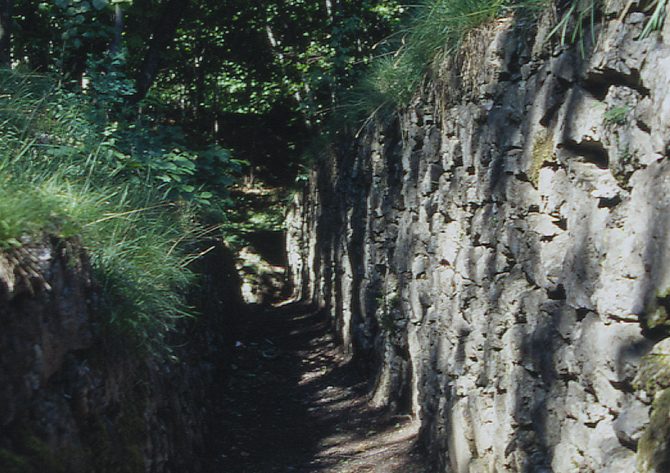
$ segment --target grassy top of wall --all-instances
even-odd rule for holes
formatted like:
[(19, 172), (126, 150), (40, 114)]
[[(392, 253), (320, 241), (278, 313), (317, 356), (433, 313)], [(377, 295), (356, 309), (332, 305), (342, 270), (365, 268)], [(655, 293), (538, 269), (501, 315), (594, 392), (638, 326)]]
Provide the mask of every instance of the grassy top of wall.
[[(594, 30), (595, 26), (602, 18), (602, 12), (608, 0), (568, 0), (558, 9), (552, 0), (426, 0), (413, 7), (414, 13), (406, 23), (405, 27), (387, 42), (393, 46), (373, 62), (367, 73), (346, 99), (343, 108), (350, 117), (360, 120), (368, 118), (381, 111), (390, 111), (407, 106), (423, 81), (433, 73), (446, 56), (456, 54), (469, 33), (500, 18), (509, 16), (524, 17), (532, 21), (549, 8), (557, 9), (557, 20), (549, 37), (564, 44), (577, 44), (583, 51), (585, 40)], [(640, 37), (646, 37), (663, 25), (667, 12), (667, 0), (651, 0), (643, 2), (642, 9), (650, 15)]]

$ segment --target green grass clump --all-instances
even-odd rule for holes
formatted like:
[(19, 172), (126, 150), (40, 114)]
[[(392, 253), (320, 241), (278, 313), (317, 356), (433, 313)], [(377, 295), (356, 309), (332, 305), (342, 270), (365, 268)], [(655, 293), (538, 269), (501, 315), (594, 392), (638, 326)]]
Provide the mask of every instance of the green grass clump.
[[(356, 120), (369, 119), (380, 111), (393, 110), (407, 106), (422, 82), (436, 63), (443, 61), (445, 57), (458, 51), (469, 32), (511, 13), (532, 15), (551, 6), (551, 0), (424, 0), (413, 8), (414, 14), (406, 23), (406, 27), (386, 42), (387, 51), (375, 60), (357, 86), (350, 91), (342, 106), (345, 114)], [(606, 0), (570, 0), (559, 14), (559, 18), (549, 37), (558, 39), (562, 45), (578, 44), (583, 55), (585, 54), (586, 40), (590, 35), (593, 43), (596, 26)], [(667, 15), (667, 0), (651, 0), (643, 7), (651, 15), (640, 37), (644, 38), (662, 27)]]
[(549, 37), (558, 36), (562, 45), (573, 44), (578, 43), (582, 54), (585, 55), (585, 40), (587, 36), (587, 32), (590, 32), (592, 42), (595, 42), (595, 28), (597, 16), (602, 6), (602, 0), (572, 0), (568, 5), (566, 10), (562, 14), (557, 24), (551, 32)]
[(0, 138), (0, 250), (39, 242), (47, 235), (69, 238), (78, 237), (88, 252), (98, 282), (103, 288), (101, 306), (109, 316), (110, 327), (121, 330), (141, 345), (154, 351), (165, 348), (165, 338), (178, 319), (191, 314), (183, 295), (194, 278), (187, 266), (194, 257), (185, 250), (185, 244), (194, 241), (202, 230), (195, 217), (193, 203), (171, 194), (156, 184), (149, 172), (136, 166), (131, 156), (123, 155), (115, 145), (115, 135), (106, 132), (104, 126), (94, 121), (95, 114), (81, 97), (58, 88), (45, 78), (32, 78), (4, 72), (0, 78), (0, 122), (3, 126)]
[(59, 233), (67, 236), (73, 228), (65, 211), (60, 206), (58, 201), (49, 195), (45, 195), (38, 189), (27, 189), (14, 182), (6, 182), (0, 186), (0, 248), (5, 249), (22, 246), (21, 239), (29, 235), (35, 235), (43, 232), (50, 233)]
[(423, 69), (417, 69), (411, 58), (404, 54), (383, 57), (374, 62), (368, 72), (354, 89), (348, 93), (343, 106), (347, 116), (357, 120), (364, 119), (379, 112), (406, 106), (422, 81), (424, 73)]
[(351, 115), (359, 117), (369, 116), (381, 110), (398, 108), (406, 106), (432, 66), (457, 50), (468, 33), (502, 16), (504, 12), (519, 8), (534, 9), (547, 3), (543, 0), (426, 0), (414, 6), (412, 16), (403, 30), (388, 40), (387, 44), (392, 50), (381, 56), (372, 63), (368, 72), (360, 82), (350, 93), (344, 107)]
[(626, 106), (617, 106), (609, 109), (604, 113), (603, 120), (605, 125), (622, 125), (626, 122), (627, 118), (631, 111), (630, 107)]
[(648, 37), (653, 32), (661, 29), (667, 17), (667, 12), (668, 0), (654, 0), (649, 2), (645, 10), (645, 11), (651, 15), (640, 36), (640, 40)]
[(422, 62), (431, 61), (443, 53), (449, 53), (456, 50), (467, 33), (499, 17), (505, 7), (509, 6), (511, 2), (504, 0), (434, 0), (423, 3), (419, 8), (415, 19), (408, 29), (407, 47), (410, 53)]
[[(551, 32), (549, 37), (558, 37), (562, 45), (570, 45), (577, 44), (582, 55), (586, 55), (586, 39), (590, 38), (591, 43), (595, 43), (595, 32), (599, 16), (609, 0), (571, 0), (560, 14), (558, 22)], [(648, 37), (653, 32), (661, 29), (666, 19), (668, 0), (651, 0), (643, 3), (643, 10), (650, 15), (639, 37), (640, 40)], [(622, 18), (628, 11), (629, 6), (622, 13)]]

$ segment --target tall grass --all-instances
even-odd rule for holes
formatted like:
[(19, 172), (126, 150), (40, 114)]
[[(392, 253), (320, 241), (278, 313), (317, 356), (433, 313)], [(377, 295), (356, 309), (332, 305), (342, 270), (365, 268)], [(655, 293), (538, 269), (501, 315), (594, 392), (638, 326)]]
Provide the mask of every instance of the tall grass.
[(169, 201), (146, 180), (124, 178), (118, 167), (118, 160), (109, 160), (109, 155), (117, 152), (96, 124), (90, 121), (86, 103), (79, 96), (64, 91), (43, 77), (24, 77), (4, 71), (0, 76), (0, 219), (0, 248), (6, 249), (41, 240), (46, 233), (67, 238), (78, 235), (89, 253), (94, 271), (103, 289), (101, 304), (112, 326), (125, 332), (141, 345), (156, 350), (163, 349), (165, 336), (180, 318), (190, 314), (182, 293), (194, 279), (187, 266), (192, 257), (183, 250), (182, 243), (193, 239), (199, 230), (190, 205), (184, 202)]
[[(390, 49), (374, 61), (358, 85), (352, 89), (344, 101), (342, 108), (351, 118), (358, 120), (369, 118), (381, 111), (392, 110), (406, 106), (434, 65), (441, 62), (446, 56), (456, 52), (469, 32), (509, 13), (532, 15), (553, 5), (551, 0), (424, 0), (412, 7), (413, 13), (403, 29), (386, 42)], [(562, 45), (578, 44), (583, 53), (587, 36), (595, 34), (596, 21), (606, 0), (569, 0), (559, 15), (559, 19), (549, 37), (559, 39)], [(662, 26), (667, 14), (667, 0), (650, 0), (644, 9), (651, 15), (640, 37), (644, 38)]]
[[(561, 14), (557, 23), (551, 34), (559, 38), (562, 45), (578, 44), (581, 52), (585, 54), (585, 40), (590, 37), (594, 43), (597, 19), (603, 8), (609, 0), (571, 0)], [(643, 39), (649, 37), (651, 33), (662, 28), (667, 15), (668, 0), (650, 0), (642, 3), (642, 8), (649, 16), (638, 39)], [(622, 12), (622, 16), (629, 11), (630, 5)]]
[(355, 121), (359, 121), (373, 115), (407, 105), (423, 79), (424, 73), (423, 68), (419, 67), (411, 56), (403, 52), (397, 54), (389, 55), (379, 58), (373, 62), (370, 68), (357, 85), (345, 95), (342, 108), (347, 118)]
[[(350, 92), (345, 100), (344, 109), (352, 115), (359, 118), (372, 115), (380, 111), (406, 106), (434, 64), (441, 61), (445, 56), (458, 50), (467, 33), (501, 16), (504, 11), (518, 7), (517, 3), (510, 0), (424, 0), (411, 8), (413, 14), (403, 29), (387, 41), (392, 50), (374, 60), (368, 72), (356, 87)], [(520, 0), (523, 5), (536, 7), (541, 0)]]
[(649, 20), (645, 26), (640, 36), (641, 39), (648, 37), (652, 32), (661, 29), (668, 15), (668, 0), (653, 0), (648, 3), (646, 10), (646, 12), (650, 14)]
[(558, 36), (562, 45), (578, 43), (582, 54), (585, 55), (585, 40), (588, 32), (591, 36), (592, 42), (595, 42), (595, 34), (596, 18), (601, 6), (601, 0), (576, 0), (569, 3), (556, 25), (549, 35), (551, 37)]
[(408, 30), (407, 51), (423, 62), (430, 62), (441, 54), (453, 52), (460, 44), (462, 40), (468, 32), (499, 17), (504, 8), (509, 6), (510, 2), (506, 0), (435, 0), (426, 2), (419, 7), (415, 19)]

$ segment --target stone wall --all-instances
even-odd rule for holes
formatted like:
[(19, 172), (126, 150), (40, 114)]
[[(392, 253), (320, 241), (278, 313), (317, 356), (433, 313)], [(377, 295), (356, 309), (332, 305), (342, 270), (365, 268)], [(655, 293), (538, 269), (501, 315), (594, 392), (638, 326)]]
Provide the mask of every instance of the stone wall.
[(304, 195), (297, 196), (288, 217), (288, 249), (296, 295), (328, 307), (346, 351), (370, 369), (373, 402), (413, 414), (421, 426), (421, 440), (438, 472), (597, 472), (670, 471), (669, 434), (670, 372), (667, 368), (670, 278), (670, 26), (644, 40), (637, 39), (647, 18), (636, 2), (612, 1), (592, 45), (587, 34), (584, 52), (549, 42), (550, 14), (535, 25), (512, 17), (468, 36), (460, 54), (444, 63), (438, 75), (407, 110), (369, 125), (358, 139), (337, 145), (317, 164)]
[(112, 331), (97, 309), (99, 290), (92, 278), (86, 255), (77, 242), (50, 239), (0, 254), (0, 445), (0, 470), (4, 473), (81, 473), (98, 472), (121, 473), (211, 472), (207, 463), (210, 425), (215, 419), (221, 377), (233, 339), (234, 323), (242, 307), (238, 280), (232, 256), (216, 241), (206, 242), (214, 248), (192, 265), (203, 285), (189, 297), (203, 316), (184, 321), (171, 336), (173, 351), (170, 357), (143, 354), (122, 334)]

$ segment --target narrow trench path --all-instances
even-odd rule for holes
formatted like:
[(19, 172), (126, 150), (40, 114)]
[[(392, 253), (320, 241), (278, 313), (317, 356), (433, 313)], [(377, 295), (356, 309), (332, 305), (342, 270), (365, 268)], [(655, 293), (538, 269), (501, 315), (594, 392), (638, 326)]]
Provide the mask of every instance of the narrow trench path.
[(217, 440), (217, 456), (211, 470), (220, 473), (360, 473), (367, 472), (390, 473), (427, 473), (415, 451), (416, 425), (406, 416), (392, 416), (369, 406), (365, 379), (353, 367), (346, 363), (329, 331), (326, 318), (303, 305), (289, 304), (251, 316), (236, 349), (236, 358), (222, 397), (222, 422)]

